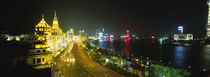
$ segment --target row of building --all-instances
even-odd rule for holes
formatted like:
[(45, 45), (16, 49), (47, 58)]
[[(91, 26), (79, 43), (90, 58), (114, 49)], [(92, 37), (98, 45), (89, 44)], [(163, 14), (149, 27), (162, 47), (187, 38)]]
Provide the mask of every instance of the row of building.
[[(67, 46), (67, 43), (70, 42), (70, 36), (73, 37), (73, 35), (74, 34), (73, 31), (72, 31), (65, 33), (63, 32), (59, 26), (58, 19), (56, 13), (56, 12), (55, 10), (54, 16), (53, 23), (52, 21), (52, 26), (51, 26), (46, 22), (44, 18), (44, 14), (42, 14), (42, 18), (40, 22), (35, 26), (35, 30), (34, 34), (37, 38), (38, 41), (42, 41), (48, 44), (51, 49), (52, 49), (53, 53), (54, 54), (61, 49)], [(69, 35), (71, 33), (72, 35)]]
[[(59, 26), (58, 19), (56, 13), (56, 11), (54, 11), (54, 18), (51, 26), (46, 22), (44, 18), (44, 14), (42, 14), (42, 18), (41, 19), (35, 27), (34, 30), (34, 34), (30, 35), (31, 34), (1, 34), (1, 40), (4, 40), (0, 42), (5, 43), (5, 47), (4, 49), (8, 49), (6, 50), (10, 52), (5, 52), (5, 54), (13, 53), (19, 55), (19, 54), (23, 54), (24, 55), (20, 56), (13, 61), (13, 63), (14, 61), (17, 65), (19, 61), (20, 62), (25, 63), (31, 66), (36, 69), (41, 69), (50, 68), (51, 66), (53, 56), (57, 55), (59, 53), (64, 49), (66, 48), (68, 43), (74, 39), (74, 30), (72, 29), (66, 32), (63, 32), (61, 28)], [(84, 30), (83, 32), (80, 33), (84, 33)], [(5, 42), (4, 41), (5, 39)]]

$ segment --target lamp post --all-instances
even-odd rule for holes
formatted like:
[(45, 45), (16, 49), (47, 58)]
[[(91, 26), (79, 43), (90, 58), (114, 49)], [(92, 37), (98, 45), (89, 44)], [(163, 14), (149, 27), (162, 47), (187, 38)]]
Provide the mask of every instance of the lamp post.
[(51, 77), (53, 77), (53, 68), (52, 67), (53, 63), (51, 63)]

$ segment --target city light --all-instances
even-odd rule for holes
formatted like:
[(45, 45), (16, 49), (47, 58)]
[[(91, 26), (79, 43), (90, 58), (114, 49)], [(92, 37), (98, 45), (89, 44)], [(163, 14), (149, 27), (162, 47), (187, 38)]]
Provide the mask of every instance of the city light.
[(105, 59), (106, 62), (109, 62), (109, 59)]
[(113, 38), (114, 36), (115, 35), (110, 35), (110, 38)]
[(154, 36), (150, 37), (153, 39), (156, 37)]
[[(2, 59), (1, 64), (1, 72), (7, 72), (6, 75), (14, 74), (15, 75), (20, 74), (18, 75), (32, 74), (26, 77), (34, 75), (46, 76), (59, 77), (72, 77), (76, 76), (83, 77), (159, 77), (186, 77), (198, 75), (194, 77), (198, 77), (209, 71), (210, 51), (210, 6), (210, 0), (206, 0), (208, 6), (201, 6), (208, 9), (208, 13), (207, 17), (202, 17), (201, 21), (195, 21), (193, 14), (191, 16), (183, 10), (182, 16), (178, 16), (178, 14), (170, 14), (166, 10), (162, 10), (159, 15), (154, 15), (156, 11), (148, 11), (149, 7), (142, 8), (140, 7), (148, 4), (143, 1), (139, 6), (137, 2), (125, 2), (121, 1), (117, 6), (115, 2), (108, 2), (104, 4), (104, 2), (97, 3), (83, 2), (76, 4), (67, 1), (60, 3), (59, 1), (49, 5), (49, 2), (44, 1), (44, 6), (38, 2), (32, 2), (33, 4), (28, 4), (31, 6), (38, 5), (42, 7), (27, 7), (17, 7), (26, 3), (20, 2), (8, 2), (7, 5), (12, 7), (3, 7), (3, 12), (9, 8), (8, 14), (3, 17), (3, 19), (7, 19), (2, 24), (1, 35), (1, 55)], [(169, 9), (167, 2), (159, 2), (157, 3), (160, 5), (166, 4), (168, 6), (159, 7), (154, 3), (150, 3), (152, 7), (160, 8)], [(37, 10), (44, 12), (38, 17), (32, 17), (37, 15), (35, 14)], [(183, 7), (182, 10), (187, 8), (178, 2), (172, 2)], [(196, 14), (201, 14), (196, 11), (191, 9), (186, 9)], [(176, 8), (171, 9), (175, 12), (181, 8)], [(51, 12), (53, 8), (57, 8), (58, 12), (55, 11)], [(135, 11), (139, 9), (144, 13)], [(91, 12), (99, 9), (99, 12)], [(204, 20), (209, 21), (203, 24)], [(196, 3), (201, 3), (199, 5), (204, 2), (193, 2)], [(197, 7), (196, 9), (201, 7), (193, 6), (193, 8)], [(44, 13), (47, 13), (46, 17), (44, 17)], [(93, 6), (101, 5), (98, 7), (93, 7)], [(30, 14), (22, 15), (26, 13), (32, 13)], [(188, 7), (192, 8), (190, 4)], [(79, 5), (79, 7), (74, 8)]]
[(8, 36), (7, 41), (10, 41), (11, 39), (11, 37), (9, 37)]
[(178, 33), (183, 33), (183, 26), (178, 26)]
[(132, 37), (135, 37), (135, 35), (132, 35)]
[(16, 41), (20, 41), (20, 37), (16, 37)]

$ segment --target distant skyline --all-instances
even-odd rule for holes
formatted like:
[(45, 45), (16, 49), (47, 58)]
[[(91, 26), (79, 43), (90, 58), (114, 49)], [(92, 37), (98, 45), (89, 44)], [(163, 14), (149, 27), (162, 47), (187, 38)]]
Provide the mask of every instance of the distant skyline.
[(142, 33), (170, 32), (177, 32), (177, 25), (184, 25), (184, 33), (200, 33), (205, 32), (205, 27), (207, 23), (208, 7), (205, 0), (165, 0), (166, 1), (158, 0), (153, 0), (145, 1), (147, 0), (135, 1), (130, 0), (122, 1), (100, 1), (102, 0), (94, 1), (74, 1), (68, 0), (64, 1), (58, 0), (54, 0), (44, 1), (40, 0), (28, 1), (23, 1), (17, 0), (15, 1), (11, 1), (3, 2), (4, 5), (0, 5), (1, 7), (1, 22), (0, 24), (1, 30), (10, 28), (10, 30), (20, 31), (25, 32), (31, 32), (36, 24), (41, 20), (41, 13), (44, 13), (45, 19), (48, 24), (52, 25), (53, 15), (53, 10), (56, 10), (59, 22), (60, 27), (64, 32), (68, 29), (73, 28), (84, 28), (86, 32), (91, 32), (92, 30), (96, 30), (97, 27), (105, 27), (105, 32), (112, 33), (119, 33), (123, 32), (127, 29), (129, 29), (135, 33), (139, 34)]

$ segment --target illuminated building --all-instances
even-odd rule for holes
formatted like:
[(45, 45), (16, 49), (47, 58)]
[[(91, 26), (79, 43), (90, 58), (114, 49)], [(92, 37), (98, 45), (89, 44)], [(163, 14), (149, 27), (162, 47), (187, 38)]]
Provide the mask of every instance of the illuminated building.
[(79, 30), (79, 37), (82, 37), (84, 33), (84, 30)]
[(87, 39), (86, 34), (84, 31), (85, 30), (79, 30), (79, 37), (80, 41), (83, 41)]
[(114, 39), (114, 35), (110, 35), (110, 41), (113, 41)]
[(73, 41), (74, 39), (74, 29), (69, 29), (71, 30), (67, 31), (67, 36), (69, 41)]
[(102, 28), (102, 32), (104, 32), (104, 28)]
[(131, 31), (127, 30), (126, 31), (126, 37), (129, 37), (129, 32)]
[(74, 30), (72, 29), (71, 29), (67, 31), (67, 40), (69, 41), (73, 41), (74, 34)]
[(70, 31), (74, 36), (74, 29), (70, 29)]
[[(44, 19), (44, 15), (42, 13), (42, 19), (35, 27), (35, 35), (37, 38), (36, 42), (37, 41), (39, 41), (43, 42), (48, 45), (51, 50), (52, 50), (52, 54), (54, 55), (59, 52), (67, 46), (67, 43), (71, 40), (68, 40), (68, 31), (67, 33), (63, 33), (59, 26), (58, 21), (57, 14), (56, 16), (56, 11), (54, 11), (54, 18), (52, 24), (52, 26), (49, 26)], [(21, 39), (17, 37), (16, 39), (17, 41)], [(7, 39), (9, 40), (12, 38)], [(39, 46), (38, 44), (37, 46)]]
[(41, 54), (37, 55), (31, 55), (26, 57), (25, 60), (26, 58), (26, 63), (33, 67), (35, 69), (43, 69), (50, 68), (51, 67), (52, 59), (52, 55), (50, 54)]
[(110, 41), (110, 35), (106, 34), (103, 36), (103, 40), (106, 41)]
[(99, 40), (103, 40), (103, 33), (101, 32), (99, 32), (98, 38)]
[(36, 36), (35, 35), (23, 34), (13, 35), (15, 34), (11, 35), (13, 34), (1, 34), (1, 38), (7, 41), (12, 41), (13, 40), (17, 41), (28, 40), (35, 40), (36, 38)]
[(178, 26), (178, 34), (174, 34), (174, 40), (193, 40), (193, 34), (184, 34), (183, 31), (183, 26)]
[(125, 35), (121, 35), (120, 38), (125, 39), (130, 39), (130, 31), (128, 30), (126, 30), (126, 34)]
[(40, 22), (35, 26), (35, 35), (37, 36), (37, 40), (39, 40), (44, 41), (45, 39), (45, 41), (49, 39), (50, 39), (51, 32), (49, 31), (51, 31), (51, 27), (48, 25), (44, 19), (44, 14), (42, 14), (42, 18)]
[(51, 44), (50, 45), (54, 52), (55, 51), (56, 51), (60, 49), (63, 41), (65, 40), (61, 40), (65, 38), (64, 37), (62, 34), (62, 31), (59, 26), (58, 21), (58, 19), (56, 15), (56, 11), (54, 11), (54, 17), (52, 25), (51, 33), (52, 33), (51, 37), (52, 41), (51, 39)]
[(183, 33), (183, 26), (178, 26), (178, 33)]
[(20, 41), (20, 37), (18, 36), (14, 38), (16, 38), (16, 41)]
[(96, 32), (95, 35), (96, 33), (95, 37), (99, 40), (103, 40), (104, 30), (104, 28), (98, 28), (97, 30), (96, 28)]
[(62, 31), (59, 27), (58, 20), (56, 14), (56, 10), (55, 12), (52, 26), (52, 32), (51, 30), (52, 34), (52, 35), (56, 35), (60, 33), (62, 33)]
[[(50, 68), (52, 61), (52, 55), (51, 51), (52, 52), (48, 45), (44, 42), (42, 41), (29, 40), (25, 41), (22, 41), (18, 43), (13, 43), (10, 49), (11, 49), (15, 52), (21, 53), (24, 55), (16, 57), (17, 58), (14, 58), (18, 60), (14, 60), (16, 64), (17, 63), (22, 63), (26, 64), (31, 67), (35, 69), (43, 69)], [(24, 51), (23, 53), (20, 51)], [(21, 68), (24, 69), (26, 68)]]
[(193, 34), (174, 34), (174, 40), (193, 40)]
[(156, 37), (154, 35), (150, 38), (154, 39)]
[(208, 12), (208, 23), (206, 27), (207, 33), (206, 37), (209, 38), (210, 36), (210, 0), (207, 1), (209, 2), (207, 2), (209, 7)]
[(95, 40), (96, 40), (98, 39), (93, 36), (89, 36), (88, 39)]

